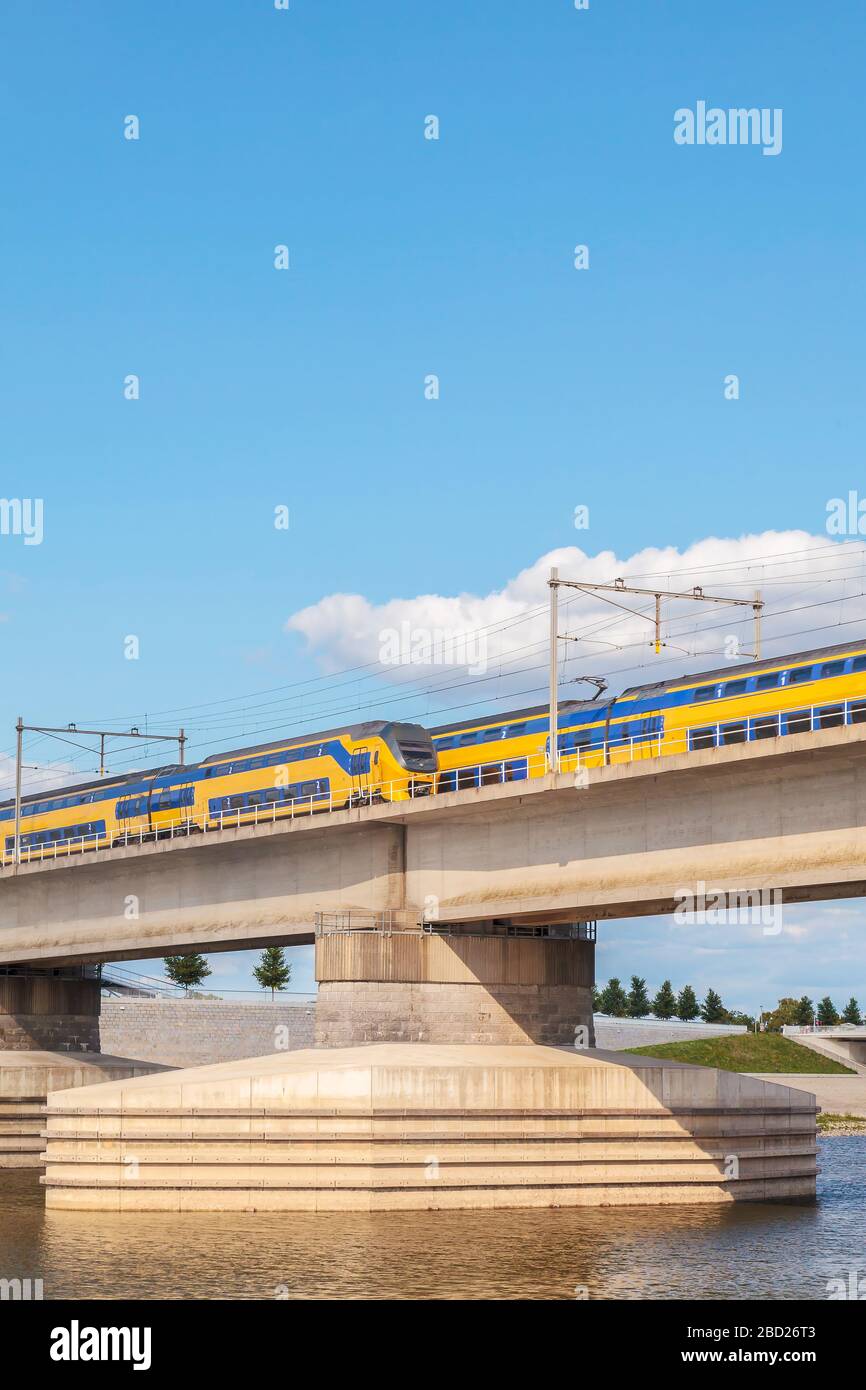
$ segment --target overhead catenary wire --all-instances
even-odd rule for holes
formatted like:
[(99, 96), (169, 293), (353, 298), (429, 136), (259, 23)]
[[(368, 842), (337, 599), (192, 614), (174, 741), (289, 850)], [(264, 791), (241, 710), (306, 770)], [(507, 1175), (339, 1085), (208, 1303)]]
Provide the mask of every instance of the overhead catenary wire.
[[(380, 660), (374, 660), (330, 674), (310, 677), (284, 685), (236, 696), (149, 712), (148, 719), (181, 714), (200, 709), (216, 708), (257, 698), (261, 695), (315, 686), (328, 681), (332, 689), (335, 678), (354, 676), (341, 684), (355, 684), (358, 679), (369, 680), (381, 678), (382, 669)], [(866, 543), (858, 541), (832, 542), (823, 545), (749, 561), (740, 560), (680, 567), (640, 574), (628, 574), (631, 579), (699, 573), (705, 575), (732, 567), (746, 570), (797, 563), (800, 557), (828, 551), (835, 555), (853, 546), (859, 548), (862, 557), (866, 562)], [(546, 614), (548, 608), (545, 604), (468, 631), (465, 636), (479, 636), (534, 620)], [(113, 716), (105, 717), (95, 722), (136, 722), (143, 717), (139, 714), (120, 718)], [(792, 583), (792, 577), (787, 576), (777, 579), (762, 575), (762, 583)], [(733, 586), (754, 585), (754, 578), (726, 581)], [(809, 583), (815, 577), (813, 572), (797, 582)], [(368, 676), (359, 677), (354, 673), (368, 671)]]

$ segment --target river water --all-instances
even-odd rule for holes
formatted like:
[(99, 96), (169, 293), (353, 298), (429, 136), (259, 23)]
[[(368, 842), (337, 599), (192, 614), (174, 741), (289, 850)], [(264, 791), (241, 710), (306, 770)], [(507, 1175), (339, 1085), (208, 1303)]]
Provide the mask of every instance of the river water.
[(44, 1299), (339, 1299), (648, 1300), (827, 1299), (828, 1280), (866, 1276), (866, 1136), (828, 1138), (820, 1142), (819, 1201), (808, 1205), (735, 1204), (713, 1207), (621, 1208), (355, 1214), (179, 1214), (46, 1212), (37, 1172), (0, 1170), (0, 1278), (43, 1279)]

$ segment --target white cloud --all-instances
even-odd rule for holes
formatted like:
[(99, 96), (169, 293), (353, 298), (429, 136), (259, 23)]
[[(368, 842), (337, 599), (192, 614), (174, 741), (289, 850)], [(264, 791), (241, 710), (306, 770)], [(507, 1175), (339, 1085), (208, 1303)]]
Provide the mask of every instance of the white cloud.
[[(25, 752), (22, 771), (22, 794), (55, 788), (94, 779), (90, 773), (75, 770), (68, 762), (45, 762), (36, 764), (36, 760)], [(16, 768), (16, 758), (6, 753), (0, 753), (0, 802), (13, 798), (15, 794)]]
[[(302, 635), (325, 673), (364, 665), (393, 685), (454, 672), (496, 678), (496, 695), (544, 686), (548, 635), (548, 576), (555, 564), (563, 578), (604, 584), (620, 577), (631, 586), (687, 591), (699, 584), (708, 594), (751, 599), (758, 589), (764, 598), (763, 651), (772, 654), (842, 641), (866, 631), (866, 549), (860, 541), (841, 541), (803, 531), (769, 532), (735, 538), (706, 537), (683, 549), (649, 547), (623, 558), (609, 549), (592, 555), (574, 546), (551, 551), (487, 594), (427, 594), (375, 603), (360, 594), (334, 593), (289, 617), (285, 630)], [(586, 684), (568, 691), (568, 683), (584, 674), (607, 676), (613, 688), (724, 663), (731, 653), (725, 639), (737, 639), (743, 658), (753, 651), (752, 609), (676, 600), (665, 601), (663, 612), (663, 651), (652, 651), (652, 623), (636, 609), (653, 616), (653, 597), (623, 596), (629, 614), (598, 595), (560, 589), (560, 631), (581, 639), (561, 643), (562, 694), (590, 695)], [(400, 634), (401, 664), (389, 663), (386, 634)], [(479, 664), (479, 634), (483, 634), (483, 664)], [(484, 681), (478, 682), (478, 699), (486, 698)], [(435, 634), (443, 635), (438, 660)]]

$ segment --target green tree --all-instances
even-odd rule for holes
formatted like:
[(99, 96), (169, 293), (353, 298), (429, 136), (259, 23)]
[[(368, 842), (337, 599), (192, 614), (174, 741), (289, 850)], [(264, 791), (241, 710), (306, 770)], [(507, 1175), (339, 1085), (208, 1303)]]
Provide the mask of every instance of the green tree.
[(711, 1023), (717, 1023), (724, 1022), (726, 1014), (721, 998), (714, 990), (708, 989), (705, 999), (700, 1009), (700, 1015), (704, 1022)]
[(613, 977), (607, 984), (601, 994), (600, 1002), (601, 1012), (611, 1017), (625, 1017), (628, 1013), (628, 998), (618, 978)]
[(801, 1026), (805, 1026), (812, 1025), (814, 1018), (814, 1006), (813, 1002), (809, 997), (804, 995), (798, 1002), (794, 1022)]
[(699, 1008), (695, 992), (691, 985), (686, 985), (681, 990), (677, 999), (676, 1014), (679, 1019), (685, 1021), (692, 1021), (699, 1015)]
[(631, 1018), (644, 1018), (650, 1013), (650, 1003), (647, 992), (645, 979), (632, 975), (630, 991), (628, 997), (628, 1013)]
[(817, 1014), (819, 1024), (823, 1026), (832, 1026), (839, 1023), (839, 1016), (829, 996), (826, 996), (819, 1002)]
[(656, 1018), (666, 1020), (674, 1017), (677, 1009), (677, 1000), (669, 980), (665, 980), (652, 1001), (651, 1009)]
[[(765, 1012), (762, 1016), (762, 1025), (765, 1031), (780, 1032), (783, 1026), (794, 1025), (799, 1022), (799, 1013), (803, 1000), (797, 1000), (791, 997), (785, 997), (779, 1000), (775, 1010)], [(812, 1023), (812, 1014), (806, 1022)]]
[(253, 969), (253, 974), (262, 988), (271, 989), (272, 1002), (276, 991), (282, 991), (291, 979), (292, 967), (286, 960), (283, 947), (271, 946), (262, 951), (260, 964)]
[(199, 953), (185, 955), (164, 957), (164, 963), (168, 977), (176, 984), (183, 987), (188, 995), (191, 988), (197, 986), (208, 976), (212, 974), (205, 958)]
[(726, 1011), (725, 1021), (731, 1024), (745, 1026), (747, 1030), (752, 1031), (756, 1021), (754, 1017), (742, 1011), (730, 1011)]
[(592, 1005), (594, 1013), (601, 1012), (601, 992), (596, 984), (593, 982), (592, 989)]
[(862, 1020), (857, 1000), (852, 996), (842, 1013), (841, 1018), (841, 1022), (858, 1025), (861, 1024)]

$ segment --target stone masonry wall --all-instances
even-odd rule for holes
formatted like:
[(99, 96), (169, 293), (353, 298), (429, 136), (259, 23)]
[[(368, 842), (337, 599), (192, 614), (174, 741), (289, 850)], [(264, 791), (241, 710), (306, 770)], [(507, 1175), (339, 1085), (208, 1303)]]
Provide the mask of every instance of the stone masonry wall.
[(382, 1041), (501, 1045), (518, 1044), (574, 1045), (576, 1025), (587, 1026), (592, 1046), (591, 992), (586, 986), (488, 985), (382, 982), (320, 982), (316, 1015), (316, 1045), (322, 1047), (346, 1047)]
[(314, 1044), (315, 1005), (261, 1002), (237, 1003), (228, 1001), (185, 999), (167, 1000), (103, 999), (101, 1022), (101, 1049), (103, 1053), (180, 1067), (209, 1064), (271, 1054), (280, 1050), (310, 1047)]
[(100, 1047), (98, 1016), (91, 1015), (47, 1014), (8, 1014), (0, 1012), (0, 1051), (62, 1051), (66, 1050), (98, 1052)]
[(616, 1050), (673, 1042), (681, 1042), (745, 1033), (745, 1025), (720, 1025), (697, 1022), (624, 1019), (595, 1016), (596, 1045), (599, 1049)]

